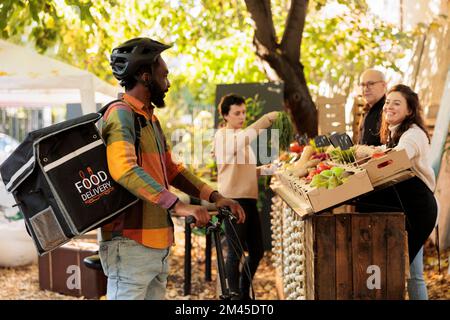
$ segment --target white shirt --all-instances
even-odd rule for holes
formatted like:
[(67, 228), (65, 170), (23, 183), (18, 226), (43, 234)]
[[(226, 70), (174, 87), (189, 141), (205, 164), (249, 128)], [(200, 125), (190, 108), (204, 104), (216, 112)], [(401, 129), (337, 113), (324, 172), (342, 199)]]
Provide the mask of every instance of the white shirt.
[[(436, 184), (434, 172), (429, 161), (429, 156), (431, 151), (428, 139), (424, 131), (420, 127), (415, 124), (413, 124), (409, 129), (402, 134), (395, 149), (404, 149), (412, 163), (412, 169), (416, 176), (424, 182), (432, 192), (434, 192)], [(389, 126), (391, 137), (399, 125)]]

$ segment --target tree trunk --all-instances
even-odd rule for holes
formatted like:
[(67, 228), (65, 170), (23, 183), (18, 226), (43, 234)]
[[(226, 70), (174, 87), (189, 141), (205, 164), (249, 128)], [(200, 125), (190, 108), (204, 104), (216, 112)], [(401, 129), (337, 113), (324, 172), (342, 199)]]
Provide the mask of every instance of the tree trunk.
[(276, 37), (271, 10), (270, 0), (245, 0), (247, 7), (255, 24), (255, 32), (254, 41), (257, 56), (268, 64), (275, 71), (277, 75), (284, 83), (284, 99), (286, 107), (290, 110), (292, 118), (299, 134), (306, 134), (311, 137), (316, 136), (318, 131), (318, 120), (316, 107), (309, 92), (304, 74), (303, 66), (300, 61), (300, 49), (308, 2), (307, 0), (292, 0), (282, 40), (278, 43)]

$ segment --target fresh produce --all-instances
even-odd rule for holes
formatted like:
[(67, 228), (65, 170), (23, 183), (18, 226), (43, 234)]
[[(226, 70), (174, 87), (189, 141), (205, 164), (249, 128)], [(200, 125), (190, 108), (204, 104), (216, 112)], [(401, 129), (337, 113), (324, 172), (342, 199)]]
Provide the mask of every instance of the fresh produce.
[(327, 177), (325, 173), (323, 174), (318, 174), (314, 175), (310, 184), (311, 187), (323, 188), (327, 188), (328, 186), (328, 181), (330, 177)]
[(302, 153), (300, 158), (294, 165), (297, 167), (305, 167), (307, 162), (309, 161), (314, 152), (314, 148), (311, 146), (305, 146)]
[(307, 176), (312, 170), (316, 170), (316, 166), (319, 164), (320, 160), (316, 159), (308, 160), (305, 164), (301, 165), (297, 165), (297, 164), (300, 160), (296, 162), (293, 164), (287, 164), (289, 165), (284, 168), (295, 176), (301, 178)]
[(285, 152), (281, 153), (281, 154), (279, 158), (279, 160), (285, 162), (289, 161), (290, 157), (289, 153), (288, 152)]
[(346, 171), (342, 168), (338, 167), (333, 167), (333, 168), (326, 170), (320, 172), (313, 176), (310, 186), (320, 188), (333, 189), (344, 183), (348, 178), (347, 178), (350, 173), (346, 175)]
[(363, 159), (366, 158), (371, 157), (375, 154), (382, 153), (382, 152), (381, 148), (373, 146), (361, 145), (355, 145), (354, 148), (355, 152), (355, 156), (357, 160)]
[(317, 169), (319, 173), (323, 171), (331, 169), (331, 167), (325, 163), (324, 162), (320, 162), (317, 166)]
[(303, 150), (304, 146), (298, 145), (300, 144), (296, 141), (290, 144), (290, 151), (292, 152), (301, 153)]
[(274, 122), (272, 126), (273, 129), (278, 129), (279, 131), (279, 144), (280, 150), (286, 150), (289, 148), (290, 144), (293, 139), (294, 130), (289, 116), (286, 112), (279, 112), (277, 117)]
[(331, 168), (332, 173), (333, 173), (338, 176), (340, 176), (344, 173), (345, 169), (341, 167), (336, 166)]
[(304, 177), (308, 175), (308, 170), (302, 167), (298, 167), (300, 168), (293, 168), (291, 172), (296, 176), (300, 178)]
[(328, 153), (323, 152), (319, 153), (317, 152), (312, 155), (312, 159), (320, 159), (318, 160), (323, 161), (330, 157), (326, 154)]
[(304, 166), (307, 168), (314, 168), (322, 161), (319, 159), (311, 159), (309, 160), (308, 160)]
[[(331, 174), (330, 168), (332, 167), (323, 162), (321, 162), (317, 164), (317, 166), (312, 170), (308, 171), (308, 174), (306, 178), (306, 181), (309, 182), (313, 179), (313, 177), (325, 171), (330, 171)], [(326, 172), (325, 174), (327, 174)]]
[(318, 169), (315, 169), (311, 171), (310, 170), (306, 178), (306, 182), (308, 183), (311, 182), (314, 177), (320, 173), (316, 170)]
[(330, 158), (331, 158), (333, 162), (345, 164), (347, 163), (351, 163), (355, 162), (355, 150), (354, 146), (346, 150), (341, 150), (340, 146), (329, 151)]

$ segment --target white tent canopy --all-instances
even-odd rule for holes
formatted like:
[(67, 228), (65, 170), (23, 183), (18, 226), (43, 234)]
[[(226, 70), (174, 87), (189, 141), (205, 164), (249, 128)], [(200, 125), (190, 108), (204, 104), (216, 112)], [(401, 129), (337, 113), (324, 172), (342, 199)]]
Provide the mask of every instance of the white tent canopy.
[(83, 114), (96, 111), (96, 103), (105, 103), (117, 97), (120, 88), (111, 85), (101, 80), (91, 73), (39, 54), (33, 50), (0, 40), (0, 106), (43, 106), (72, 103), (81, 103)]

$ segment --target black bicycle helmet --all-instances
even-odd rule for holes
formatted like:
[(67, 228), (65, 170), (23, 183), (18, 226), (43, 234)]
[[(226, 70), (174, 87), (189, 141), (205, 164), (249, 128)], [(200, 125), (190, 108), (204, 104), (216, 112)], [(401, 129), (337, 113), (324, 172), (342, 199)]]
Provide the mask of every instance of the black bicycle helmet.
[(134, 76), (139, 69), (141, 67), (145, 65), (151, 65), (163, 51), (171, 47), (170, 45), (166, 45), (149, 38), (136, 38), (129, 40), (112, 50), (111, 59), (110, 64), (112, 68), (113, 74), (117, 80), (121, 81), (127, 78)]

